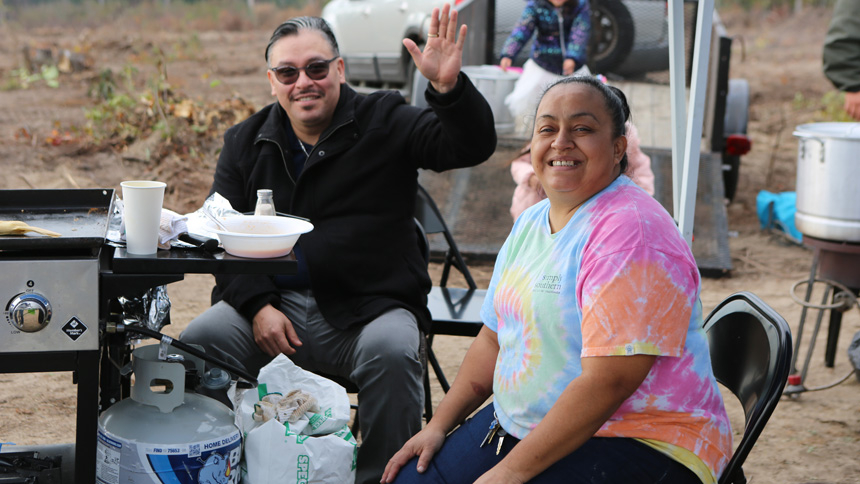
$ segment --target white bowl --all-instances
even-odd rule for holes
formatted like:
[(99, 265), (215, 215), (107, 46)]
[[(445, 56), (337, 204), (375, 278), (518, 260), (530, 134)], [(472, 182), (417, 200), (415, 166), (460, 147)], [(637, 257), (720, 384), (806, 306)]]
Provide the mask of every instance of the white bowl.
[(227, 253), (238, 257), (255, 258), (270, 258), (281, 257), (289, 254), (301, 235), (312, 230), (313, 226), (310, 222), (297, 218), (278, 216), (235, 216), (222, 219), (222, 223), (228, 230), (213, 230), (217, 235)]

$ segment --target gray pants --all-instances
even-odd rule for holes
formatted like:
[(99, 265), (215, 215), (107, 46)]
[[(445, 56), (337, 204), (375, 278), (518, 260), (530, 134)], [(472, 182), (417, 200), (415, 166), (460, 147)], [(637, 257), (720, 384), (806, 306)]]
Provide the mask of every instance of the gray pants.
[[(289, 318), (303, 344), (290, 359), (303, 369), (335, 375), (349, 379), (359, 388), (359, 399), (361, 444), (359, 448), (356, 484), (378, 483), (388, 459), (413, 435), (421, 429), (422, 407), (424, 398), (421, 336), (415, 316), (406, 309), (392, 309), (365, 325), (345, 330), (336, 329), (324, 320), (310, 291), (284, 291), (279, 309)], [(182, 342), (201, 345), (209, 355), (242, 368), (255, 376), (272, 358), (260, 350), (254, 340), (251, 323), (223, 301), (213, 306), (192, 321), (179, 337)], [(227, 395), (214, 396), (224, 401)]]

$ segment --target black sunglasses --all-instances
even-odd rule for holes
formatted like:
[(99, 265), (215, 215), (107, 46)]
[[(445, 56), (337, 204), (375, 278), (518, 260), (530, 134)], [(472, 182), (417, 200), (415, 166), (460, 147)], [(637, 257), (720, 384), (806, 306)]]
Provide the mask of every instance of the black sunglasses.
[(336, 56), (330, 59), (314, 61), (303, 67), (299, 68), (292, 66), (283, 66), (270, 68), (275, 74), (276, 79), (281, 83), (285, 85), (291, 85), (297, 81), (301, 70), (304, 70), (307, 76), (313, 80), (321, 80), (327, 76), (329, 72), (330, 63), (337, 59), (340, 56)]

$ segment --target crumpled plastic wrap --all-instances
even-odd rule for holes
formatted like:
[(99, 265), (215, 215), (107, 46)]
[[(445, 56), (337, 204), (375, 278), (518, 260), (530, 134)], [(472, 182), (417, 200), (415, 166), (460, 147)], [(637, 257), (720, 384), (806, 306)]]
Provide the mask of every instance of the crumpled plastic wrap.
[[(166, 285), (161, 285), (148, 290), (138, 297), (130, 297), (122, 296), (117, 298), (122, 310), (122, 319), (125, 325), (143, 327), (155, 331), (160, 331), (165, 325), (169, 324), (169, 313), (171, 305)], [(127, 336), (129, 344), (137, 344), (141, 341), (141, 337), (135, 333), (129, 332)]]
[(217, 239), (217, 235), (213, 230), (217, 228), (209, 219), (204, 212), (205, 211), (217, 218), (222, 220), (232, 216), (241, 215), (243, 214), (233, 209), (229, 201), (217, 192), (208, 197), (200, 209), (188, 214), (186, 223), (190, 234)]
[(219, 218), (224, 218), (232, 216), (241, 215), (243, 214), (233, 209), (233, 208), (228, 200), (218, 193), (216, 192), (209, 196), (204, 203), (201, 210), (206, 210), (211, 214)]

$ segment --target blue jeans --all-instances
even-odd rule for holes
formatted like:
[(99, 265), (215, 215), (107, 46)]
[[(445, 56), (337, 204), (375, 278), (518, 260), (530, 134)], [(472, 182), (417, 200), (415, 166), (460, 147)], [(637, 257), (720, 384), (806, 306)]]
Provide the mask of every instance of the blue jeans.
[[(702, 484), (697, 476), (689, 469), (665, 455), (633, 439), (593, 437), (580, 447), (533, 479), (529, 483), (540, 484), (630, 483)], [(496, 455), (498, 437), (481, 449), (480, 444), (486, 436), (493, 416), (493, 405), (489, 404), (451, 434), (423, 474), (416, 473), (417, 457), (412, 459), (403, 467), (395, 480), (395, 484), (428, 484), (433, 483), (456, 484), (470, 484), (504, 458), (519, 441), (510, 435), (506, 436), (500, 454)]]

